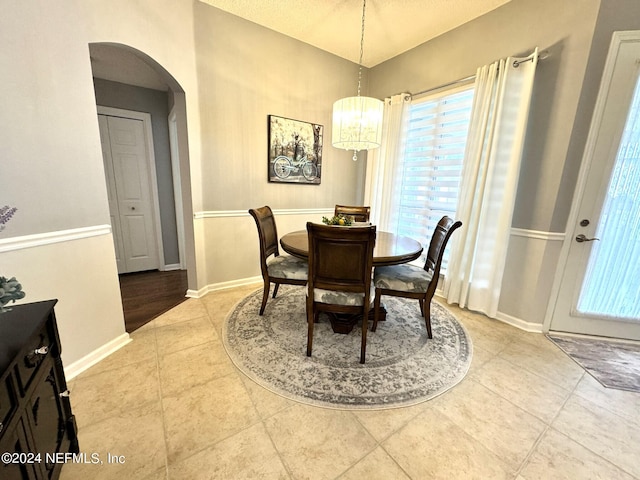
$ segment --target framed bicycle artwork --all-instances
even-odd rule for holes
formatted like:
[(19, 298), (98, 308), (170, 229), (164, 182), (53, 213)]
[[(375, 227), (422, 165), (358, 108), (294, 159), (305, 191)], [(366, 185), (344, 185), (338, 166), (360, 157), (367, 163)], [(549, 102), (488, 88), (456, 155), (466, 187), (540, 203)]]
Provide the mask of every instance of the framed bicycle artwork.
[(269, 182), (280, 183), (310, 184), (319, 185), (321, 180), (323, 129), (321, 125), (272, 115), (268, 115), (268, 176)]

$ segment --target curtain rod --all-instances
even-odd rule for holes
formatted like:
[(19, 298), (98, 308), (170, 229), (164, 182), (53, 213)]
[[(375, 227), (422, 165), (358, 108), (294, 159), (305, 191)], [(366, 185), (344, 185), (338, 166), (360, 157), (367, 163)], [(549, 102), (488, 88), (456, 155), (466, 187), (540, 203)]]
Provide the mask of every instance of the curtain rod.
[[(428, 89), (415, 93), (409, 94), (413, 97), (419, 96), (428, 93), (444, 88), (462, 83), (470, 82), (475, 79), (476, 74), (463, 78), (447, 83)], [(516, 68), (521, 64), (529, 61), (533, 61), (533, 55), (531, 55), (527, 58), (522, 60), (515, 60), (512, 65)], [(538, 53), (538, 62), (550, 56), (548, 50), (545, 50)]]
[(463, 78), (428, 89), (418, 92), (410, 94), (413, 97), (428, 93), (437, 90), (447, 87), (462, 83), (470, 82), (470, 81), (476, 79), (476, 74)]

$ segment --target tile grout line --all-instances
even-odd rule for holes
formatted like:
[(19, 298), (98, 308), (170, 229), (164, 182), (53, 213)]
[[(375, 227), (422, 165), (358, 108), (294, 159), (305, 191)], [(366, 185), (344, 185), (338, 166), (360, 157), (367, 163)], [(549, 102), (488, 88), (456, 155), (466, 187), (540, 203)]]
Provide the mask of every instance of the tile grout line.
[[(163, 427), (163, 436), (165, 447), (165, 467), (167, 480), (170, 479), (169, 451), (169, 436), (167, 430), (167, 424), (165, 414), (165, 403), (164, 405), (165, 393), (163, 390), (162, 385), (160, 362), (161, 353), (159, 352), (157, 335), (158, 329), (179, 325), (196, 319), (204, 318), (204, 316), (198, 316), (195, 318), (191, 318), (165, 325), (155, 325), (156, 319), (152, 320), (154, 323), (153, 328), (155, 348), (157, 376), (160, 408)], [(179, 350), (168, 352), (169, 355), (193, 347), (191, 346)], [(198, 453), (208, 447), (203, 448), (185, 458), (188, 458)], [(206, 317), (209, 318), (208, 311), (207, 313), (205, 307)], [(179, 460), (182, 461), (186, 459)]]
[[(613, 467), (628, 474), (632, 477), (637, 477), (618, 465), (596, 453), (576, 439), (556, 429), (553, 424), (563, 412), (572, 398), (581, 398), (610, 413), (615, 416), (627, 420), (623, 416), (598, 403), (578, 393), (578, 388), (588, 373), (582, 371), (581, 375), (573, 387), (569, 389), (525, 367), (513, 363), (507, 359), (495, 354), (492, 358), (480, 366), (480, 371), (490, 361), (498, 357), (513, 366), (525, 370), (531, 374), (563, 389), (568, 394), (556, 412), (548, 421), (544, 420), (513, 403), (510, 399), (484, 385), (480, 381), (475, 382), (480, 384), (519, 409), (528, 413), (544, 423), (544, 427), (515, 471), (515, 479), (526, 469), (546, 435), (551, 431), (555, 432), (570, 440)], [(204, 447), (177, 462), (181, 462), (238, 434), (260, 423), (269, 438), (271, 444), (283, 467), (291, 479), (295, 478), (293, 474), (276, 445), (272, 436), (267, 427), (265, 422), (279, 413), (291, 409), (291, 404), (263, 418), (258, 411), (256, 401), (249, 391), (244, 379), (240, 378), (243, 388), (248, 396), (254, 409), (258, 414), (258, 420), (228, 436)], [(169, 456), (169, 438), (164, 408), (165, 394), (162, 387), (161, 370), (161, 356), (158, 349), (157, 328), (163, 327), (154, 327), (153, 336), (155, 360), (161, 416), (165, 449), (165, 470), (166, 478), (170, 479)], [(358, 465), (379, 447), (408, 477), (412, 478), (398, 463), (394, 457), (384, 448), (383, 443), (407, 426), (417, 417), (425, 411), (422, 409), (380, 440), (376, 439), (353, 411), (350, 412), (357, 422), (375, 441), (375, 446), (335, 478), (341, 478)], [(504, 352), (509, 345), (517, 344), (518, 338), (510, 337), (500, 352)], [(209, 310), (205, 307), (206, 315), (215, 331), (216, 325), (212, 319)], [(234, 373), (238, 376), (243, 374), (234, 366)], [(464, 432), (468, 437), (475, 440), (476, 438)], [(467, 375), (466, 380), (477, 381), (470, 379)], [(215, 334), (221, 335), (216, 329)]]
[(343, 476), (361, 462), (378, 448), (382, 449), (393, 462), (410, 478), (411, 478), (405, 470), (400, 466), (396, 460), (384, 447), (382, 443), (406, 426), (409, 422), (418, 416), (421, 412), (417, 413), (405, 422), (399, 427), (395, 429), (381, 440), (377, 440), (376, 438), (362, 422), (354, 412), (350, 412), (358, 424), (375, 440), (376, 444), (373, 448), (338, 476), (337, 479)]
[[(540, 434), (523, 460), (516, 473), (516, 479), (528, 464), (531, 458), (537, 449), (542, 440), (549, 430), (553, 429), (552, 424), (558, 417), (575, 392), (578, 386), (585, 374), (585, 371), (580, 378), (563, 402), (561, 406), (552, 418), (547, 422), (545, 422), (546, 425), (544, 429)], [(566, 437), (575, 442), (575, 440), (563, 434)], [(600, 458), (603, 457), (592, 452)]]
[[(257, 408), (256, 402), (246, 386), (245, 382), (240, 377), (240, 381), (258, 416), (259, 420), (260, 421), (255, 424), (260, 423), (269, 439), (270, 442), (283, 467), (287, 473), (290, 479), (295, 478), (290, 467), (283, 457), (265, 423), (266, 420), (274, 416), (291, 408), (293, 406), (289, 405), (282, 409), (265, 418), (263, 418)], [(233, 366), (237, 376), (244, 375), (232, 361), (225, 348), (225, 353), (233, 365)], [(250, 381), (254, 381), (248, 377), (246, 378)], [(261, 386), (257, 384), (261, 389)]]
[[(525, 367), (516, 364), (496, 354), (492, 359), (498, 358), (516, 368), (522, 368), (529, 373), (566, 391), (567, 393), (566, 397), (552, 418), (547, 421), (521, 407), (513, 402), (510, 398), (506, 397), (501, 393), (486, 385), (479, 381), (472, 380), (490, 391), (516, 408), (526, 413), (546, 425), (534, 442), (519, 466), (516, 470), (514, 478), (518, 478), (522, 471), (527, 465), (529, 460), (537, 448), (542, 439), (548, 431), (552, 428), (552, 424), (576, 390), (578, 386), (585, 374), (584, 371), (571, 390), (567, 389), (553, 381)], [(485, 362), (483, 366), (490, 362)]]
[[(158, 385), (159, 403), (163, 432), (164, 449), (165, 457), (165, 473), (167, 480), (170, 480), (169, 459), (169, 447), (167, 427), (165, 416), (164, 399), (160, 369), (160, 356), (158, 351), (158, 347), (156, 331), (156, 327), (155, 324), (153, 330), (155, 351), (156, 369)], [(153, 323), (156, 320), (152, 320)]]
[[(591, 377), (591, 374), (583, 368), (583, 374), (580, 380), (572, 391), (567, 401), (568, 402), (572, 396), (577, 397), (598, 408), (606, 411), (610, 414), (620, 419), (621, 421), (626, 422), (630, 421), (630, 420), (620, 415), (616, 412), (585, 397), (576, 392), (578, 386), (585, 377)], [(571, 437), (565, 433), (559, 430), (554, 430), (558, 433), (564, 436), (577, 444), (605, 462), (613, 466), (617, 469), (625, 473), (634, 478), (639, 478), (633, 473), (632, 473), (622, 466), (617, 464), (598, 453), (593, 451), (592, 449), (575, 438)], [(557, 417), (565, 406), (563, 405), (553, 421), (555, 421)], [(631, 420), (635, 425), (635, 421)], [(595, 413), (592, 410), (591, 413)]]
[[(189, 455), (179, 460), (178, 463), (182, 462), (233, 437), (261, 423), (268, 436), (277, 455), (290, 478), (293, 478), (287, 464), (283, 460), (270, 435), (264, 424), (264, 420), (257, 410), (256, 405), (245, 384), (239, 376), (243, 373), (231, 362), (233, 366), (233, 371), (225, 375), (211, 379), (202, 385), (218, 379), (233, 376), (237, 377), (251, 402), (259, 420), (246, 426), (230, 434), (219, 439), (213, 443), (202, 446), (202, 448), (196, 450)], [(221, 332), (219, 333), (209, 311), (205, 306), (206, 315), (196, 317), (199, 318), (207, 318), (211, 327), (222, 344)], [(166, 424), (164, 420), (164, 405), (162, 404), (163, 425), (165, 426), (165, 444), (167, 460), (167, 478), (169, 478), (168, 443), (167, 441)], [(165, 326), (179, 325), (194, 319), (190, 319)], [(171, 354), (194, 347), (192, 346), (173, 352), (168, 352)], [(161, 353), (157, 352), (158, 370)], [(228, 359), (228, 354), (225, 349), (225, 353)], [(160, 383), (160, 390), (162, 394), (162, 388)], [(157, 328), (163, 328), (164, 326), (156, 327)], [(164, 393), (161, 397), (164, 398)]]

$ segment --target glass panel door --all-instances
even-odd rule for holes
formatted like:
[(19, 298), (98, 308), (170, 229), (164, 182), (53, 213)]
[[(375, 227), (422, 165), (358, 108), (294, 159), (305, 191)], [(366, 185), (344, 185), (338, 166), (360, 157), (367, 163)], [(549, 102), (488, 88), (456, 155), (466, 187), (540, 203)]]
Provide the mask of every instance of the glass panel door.
[(578, 311), (586, 315), (640, 320), (640, 276), (638, 269), (640, 262), (640, 82), (636, 82), (632, 103), (622, 137), (597, 230), (588, 265), (583, 286), (578, 303)]
[(560, 260), (561, 278), (556, 293), (549, 330), (640, 341), (640, 32), (615, 32), (603, 74), (600, 90), (586, 147), (567, 233), (566, 256)]

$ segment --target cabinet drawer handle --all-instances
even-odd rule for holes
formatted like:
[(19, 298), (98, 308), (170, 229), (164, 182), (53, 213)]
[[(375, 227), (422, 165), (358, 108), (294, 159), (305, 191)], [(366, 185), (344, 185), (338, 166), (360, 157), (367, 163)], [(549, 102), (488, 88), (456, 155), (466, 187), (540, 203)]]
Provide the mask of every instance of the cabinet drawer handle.
[(34, 353), (38, 355), (46, 355), (48, 352), (48, 348), (46, 345), (35, 350)]
[(64, 392), (59, 393), (59, 397), (64, 398), (68, 398), (70, 396), (70, 392), (69, 390), (65, 390)]

